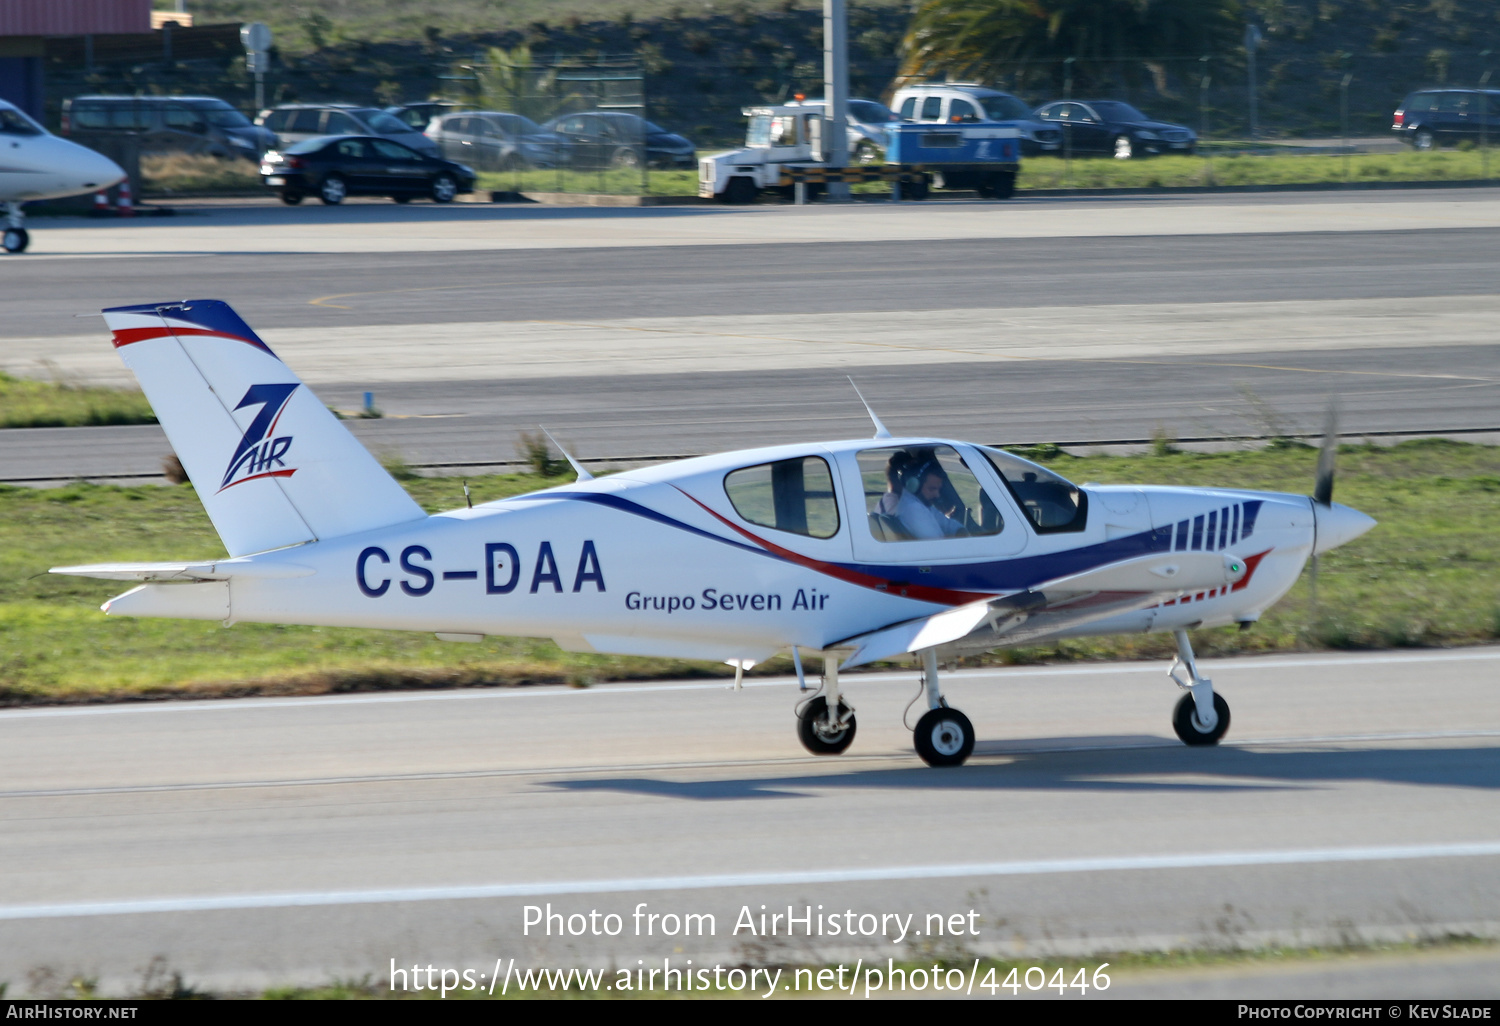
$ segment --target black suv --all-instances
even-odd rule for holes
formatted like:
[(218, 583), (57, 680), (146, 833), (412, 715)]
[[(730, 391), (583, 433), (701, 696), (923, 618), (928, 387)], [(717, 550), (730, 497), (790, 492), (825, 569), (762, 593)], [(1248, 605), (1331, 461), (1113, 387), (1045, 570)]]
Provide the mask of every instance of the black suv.
[(1450, 89), (1418, 90), (1408, 95), (1394, 113), (1392, 130), (1418, 150), (1429, 150), (1467, 140), (1477, 143), (1486, 135), (1492, 142), (1500, 131), (1500, 90)]

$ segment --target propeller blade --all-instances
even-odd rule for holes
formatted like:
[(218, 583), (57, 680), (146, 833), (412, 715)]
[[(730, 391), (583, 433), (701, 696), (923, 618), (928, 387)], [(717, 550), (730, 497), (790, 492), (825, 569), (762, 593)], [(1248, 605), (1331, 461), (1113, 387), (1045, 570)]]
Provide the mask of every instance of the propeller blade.
[(1331, 503), (1335, 474), (1335, 466), (1338, 443), (1338, 414), (1336, 401), (1331, 398), (1328, 409), (1324, 437), (1318, 459), (1314, 491), (1312, 497), (1318, 503), (1326, 506)]

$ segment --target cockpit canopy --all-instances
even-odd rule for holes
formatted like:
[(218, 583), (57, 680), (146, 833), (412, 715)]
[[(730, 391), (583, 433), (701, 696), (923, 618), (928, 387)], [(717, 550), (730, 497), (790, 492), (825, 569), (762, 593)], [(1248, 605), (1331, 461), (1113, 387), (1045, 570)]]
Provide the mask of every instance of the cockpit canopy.
[(1077, 486), (1044, 467), (1004, 451), (983, 446), (976, 446), (1006, 484), (1039, 533), (1082, 530), (1086, 521), (1087, 497)]

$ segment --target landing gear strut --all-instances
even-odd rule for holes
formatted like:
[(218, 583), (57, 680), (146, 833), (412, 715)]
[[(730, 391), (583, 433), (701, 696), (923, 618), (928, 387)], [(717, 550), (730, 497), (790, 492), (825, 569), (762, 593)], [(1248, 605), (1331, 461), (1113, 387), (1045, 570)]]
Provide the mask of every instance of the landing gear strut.
[(972, 724), (964, 714), (948, 707), (939, 690), (937, 650), (929, 648), (922, 651), (924, 685), (929, 709), (919, 720), (914, 731), (914, 745), (918, 754), (928, 765), (937, 767), (962, 765), (973, 751), (975, 740)]
[(3, 249), (9, 253), (23, 253), (29, 244), (29, 234), (24, 226), (24, 214), (19, 202), (9, 202), (5, 204), (6, 209), (5, 226), (3, 234)]
[[(1173, 718), (1174, 731), (1184, 743), (1191, 746), (1215, 746), (1227, 732), (1230, 724), (1230, 709), (1224, 698), (1214, 692), (1212, 681), (1200, 675), (1186, 630), (1175, 630), (1174, 635), (1177, 642), (1178, 654), (1168, 671), (1168, 676), (1187, 693), (1178, 701)], [(1189, 680), (1182, 680), (1176, 672), (1180, 667), (1186, 671)]]
[(798, 718), (798, 735), (804, 746), (815, 755), (836, 755), (846, 750), (853, 741), (856, 731), (856, 721), (853, 708), (842, 698), (839, 686), (837, 656), (829, 653), (824, 659), (824, 693), (809, 700), (800, 710)]

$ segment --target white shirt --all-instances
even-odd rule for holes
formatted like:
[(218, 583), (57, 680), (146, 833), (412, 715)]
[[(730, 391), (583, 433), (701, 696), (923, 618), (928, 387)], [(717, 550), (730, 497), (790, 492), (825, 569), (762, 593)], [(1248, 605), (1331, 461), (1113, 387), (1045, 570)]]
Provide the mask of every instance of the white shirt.
[(897, 506), (896, 515), (902, 525), (913, 538), (923, 540), (939, 539), (956, 535), (961, 531), (962, 525), (933, 506), (929, 506), (911, 492), (904, 492)]

